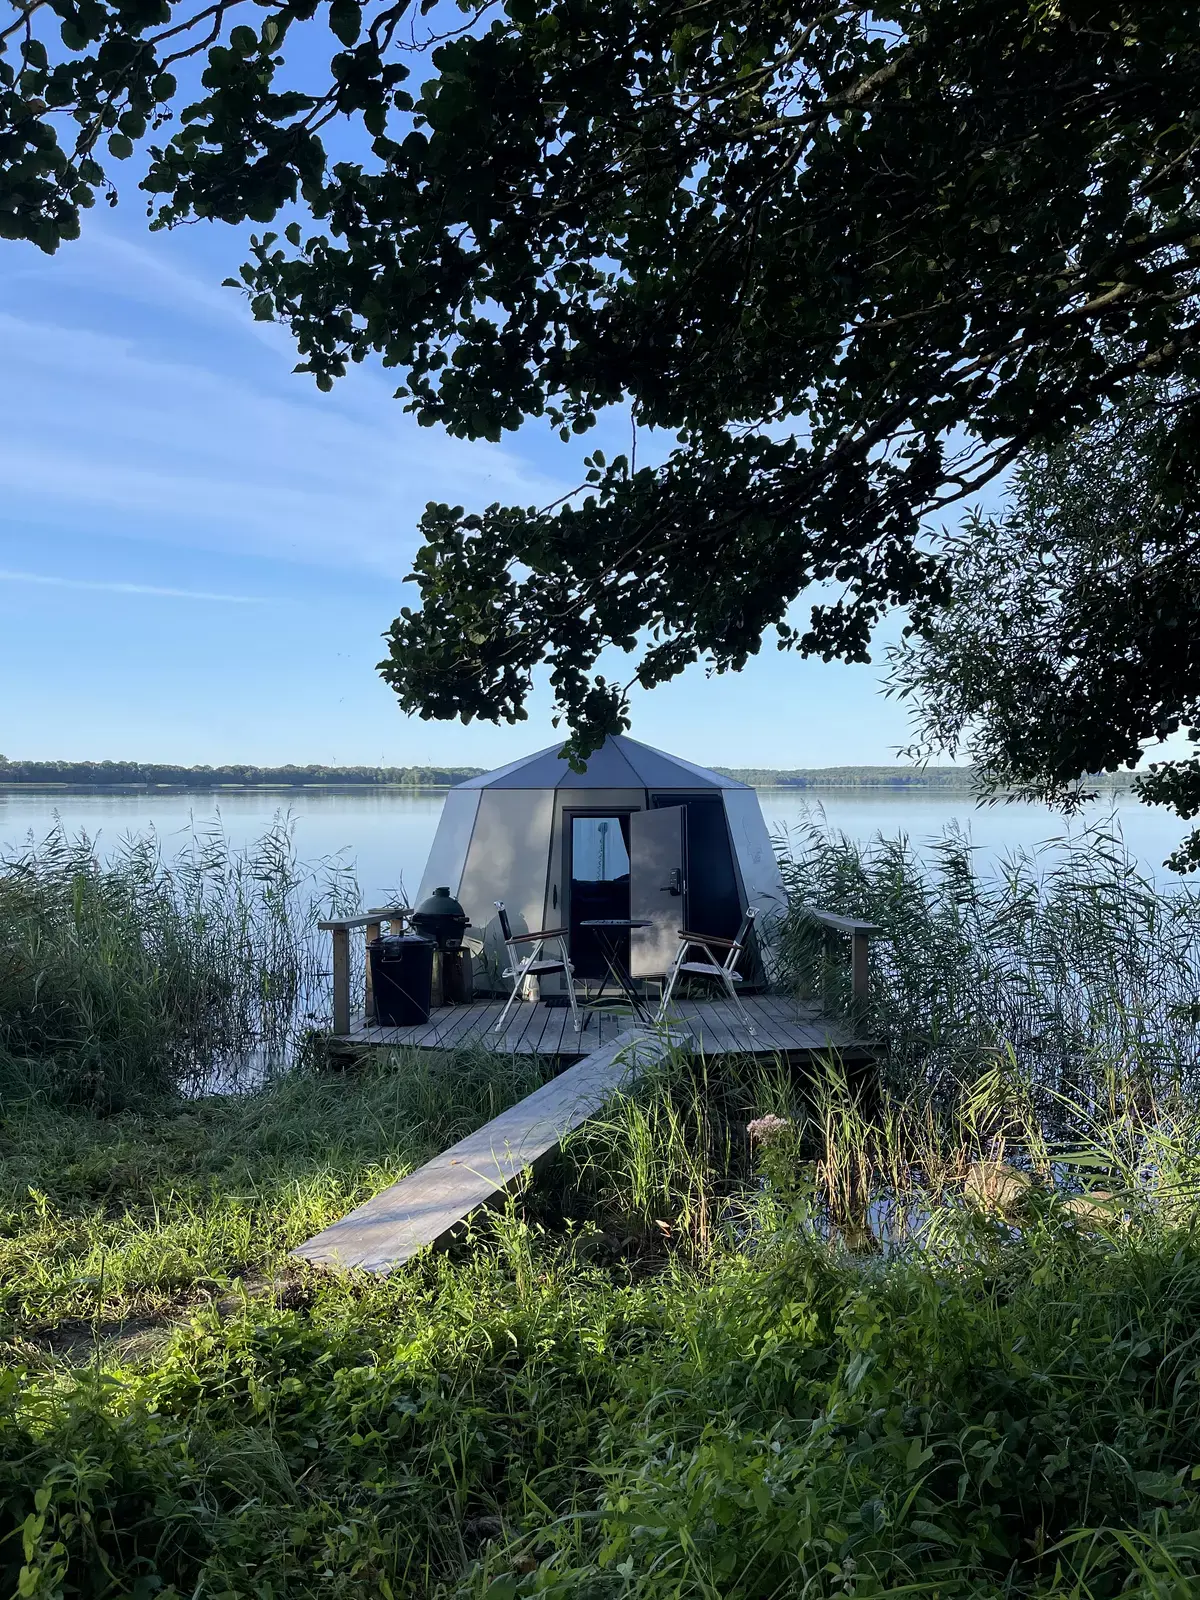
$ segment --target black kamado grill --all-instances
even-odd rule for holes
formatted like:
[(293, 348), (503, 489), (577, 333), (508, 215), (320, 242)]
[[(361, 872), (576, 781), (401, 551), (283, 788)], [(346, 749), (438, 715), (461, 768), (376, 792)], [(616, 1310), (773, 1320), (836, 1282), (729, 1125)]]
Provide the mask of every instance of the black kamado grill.
[(470, 923), (459, 902), (451, 895), (448, 887), (439, 887), (410, 914), (409, 922), (414, 931), (433, 942), (442, 953), (461, 951), (465, 931)]
[(470, 951), (463, 949), (463, 940), (469, 921), (460, 903), (452, 896), (448, 887), (439, 887), (410, 914), (409, 922), (412, 930), (435, 945), (432, 985), (434, 1005), (469, 1002), (473, 997)]

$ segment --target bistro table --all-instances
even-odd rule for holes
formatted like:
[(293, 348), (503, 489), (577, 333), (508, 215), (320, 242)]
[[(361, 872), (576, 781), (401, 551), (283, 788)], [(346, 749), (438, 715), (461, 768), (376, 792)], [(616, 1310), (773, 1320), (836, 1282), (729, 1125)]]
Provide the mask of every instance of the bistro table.
[[(633, 980), (620, 950), (620, 935), (651, 925), (645, 920), (623, 919), (582, 920), (577, 926), (594, 930), (607, 970), (596, 994), (583, 1003), (586, 1011), (628, 1004), (641, 1022), (647, 1025), (653, 1024), (653, 1016), (633, 986)], [(605, 996), (604, 992), (611, 975), (622, 993)]]

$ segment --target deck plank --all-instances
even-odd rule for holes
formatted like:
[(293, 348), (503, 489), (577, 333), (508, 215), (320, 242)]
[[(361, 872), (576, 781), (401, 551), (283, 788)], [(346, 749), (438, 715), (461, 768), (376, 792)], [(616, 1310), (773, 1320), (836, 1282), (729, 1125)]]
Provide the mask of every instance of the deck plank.
[(781, 1052), (786, 1054), (807, 1048), (801, 1025), (787, 1006), (777, 1007), (766, 1003), (768, 996), (755, 996), (755, 1013), (759, 1020), (760, 1035), (764, 1041), (764, 1051)]
[[(735, 1012), (728, 1006), (722, 1009), (719, 1002), (705, 1001), (692, 1002), (694, 1014), (712, 1053), (731, 1054), (754, 1053), (756, 1040), (748, 1031)], [(756, 1018), (756, 1025), (761, 1026), (761, 1019)]]
[(451, 1050), (472, 1042), (481, 1016), (490, 1015), (490, 1008), (481, 1003), (439, 1009), (432, 1021), (434, 1048)]
[(595, 1113), (621, 1087), (666, 1054), (669, 1044), (660, 1034), (630, 1032), (591, 1053), (508, 1110), (300, 1246), (293, 1254), (311, 1263), (343, 1269), (358, 1268), (383, 1275), (444, 1238), (478, 1207), (502, 1198), (538, 1160), (557, 1147), (565, 1135)]
[[(513, 1009), (503, 1035), (492, 1032), (506, 1002), (500, 998), (484, 998), (466, 1006), (438, 1008), (427, 1025), (407, 1029), (366, 1028), (360, 1020), (345, 1039), (359, 1046), (448, 1050), (472, 1044), (494, 1051), (574, 1060), (607, 1045), (636, 1024), (634, 1017), (603, 1010), (594, 1013), (581, 1035), (574, 1032), (569, 1008), (549, 1007), (540, 1002), (523, 1001)], [(843, 1021), (822, 1016), (815, 1008), (784, 994), (743, 995), (743, 1004), (755, 1023), (755, 1034), (748, 1034), (733, 1008), (724, 999), (681, 1000), (672, 1008), (680, 1027), (702, 1037), (706, 1055), (713, 1057), (732, 1053), (808, 1055), (834, 1049), (859, 1053), (872, 1051), (875, 1042), (856, 1035)]]

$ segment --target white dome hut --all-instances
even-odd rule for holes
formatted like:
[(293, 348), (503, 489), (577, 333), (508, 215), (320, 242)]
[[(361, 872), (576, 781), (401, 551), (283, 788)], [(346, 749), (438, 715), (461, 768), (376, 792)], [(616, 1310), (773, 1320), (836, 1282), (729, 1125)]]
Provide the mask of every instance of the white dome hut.
[[(635, 980), (663, 976), (676, 952), (679, 929), (733, 939), (747, 907), (757, 908), (760, 926), (785, 903), (778, 862), (753, 788), (623, 736), (612, 736), (589, 758), (585, 772), (574, 772), (553, 746), (455, 787), (448, 794), (420, 886), (418, 902), (443, 885), (460, 901), (484, 950), (475, 963), (475, 991), (503, 992), (508, 987), (499, 976), (506, 961), (494, 902), (504, 901), (514, 933), (565, 927), (577, 979), (602, 978), (606, 959), (588, 920), (625, 918), (646, 922), (628, 934), (628, 969)], [(748, 986), (763, 982), (757, 945), (745, 974)]]

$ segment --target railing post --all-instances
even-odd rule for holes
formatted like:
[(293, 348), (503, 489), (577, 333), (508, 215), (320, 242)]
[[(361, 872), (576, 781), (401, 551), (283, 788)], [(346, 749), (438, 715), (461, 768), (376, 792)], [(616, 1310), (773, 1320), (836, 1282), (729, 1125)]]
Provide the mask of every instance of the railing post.
[(365, 993), (364, 1018), (367, 1026), (374, 1025), (377, 1019), (371, 967), (370, 948), (372, 941), (380, 936), (381, 925), (379, 921), (367, 922), (364, 929), (365, 937)]
[(869, 937), (864, 931), (857, 929), (851, 934), (852, 993), (855, 1002), (863, 1006), (867, 1005), (869, 993)]
[(349, 929), (335, 926), (332, 930), (333, 946), (333, 1033), (343, 1037), (349, 1034), (351, 1025), (350, 996)]
[(849, 935), (851, 944), (851, 984), (853, 1000), (857, 1006), (866, 1007), (869, 996), (869, 945), (872, 937), (884, 935), (884, 930), (876, 924), (826, 911), (810, 904), (804, 910), (823, 928), (825, 935), (826, 959), (823, 963), (824, 970), (828, 972), (828, 950), (830, 942), (835, 935)]

